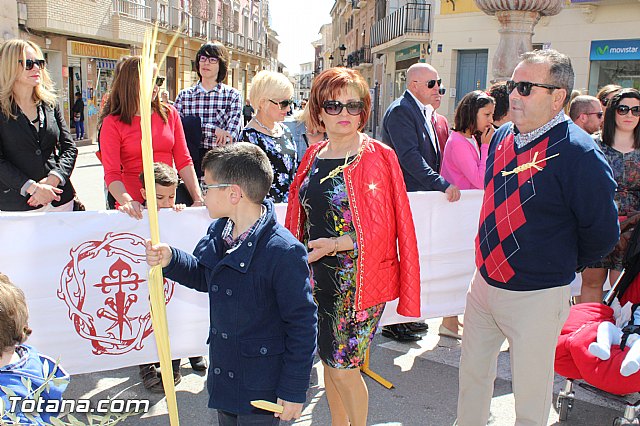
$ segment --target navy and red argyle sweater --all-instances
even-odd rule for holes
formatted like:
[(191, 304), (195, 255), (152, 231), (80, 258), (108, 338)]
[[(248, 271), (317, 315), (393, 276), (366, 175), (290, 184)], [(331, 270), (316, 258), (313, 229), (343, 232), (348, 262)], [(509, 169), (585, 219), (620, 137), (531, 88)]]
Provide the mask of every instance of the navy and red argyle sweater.
[[(476, 266), (487, 282), (493, 286), (516, 291), (528, 291), (568, 285), (574, 278), (577, 268), (597, 261), (610, 252), (618, 240), (619, 233), (617, 211), (613, 198), (616, 186), (611, 170), (603, 154), (591, 138), (570, 120), (557, 125), (535, 140), (522, 148), (516, 147), (511, 124), (503, 125), (494, 135), (490, 147), (485, 178), (485, 190), (476, 240)], [(523, 166), (536, 161), (535, 167)], [(518, 173), (508, 173), (517, 168)]]

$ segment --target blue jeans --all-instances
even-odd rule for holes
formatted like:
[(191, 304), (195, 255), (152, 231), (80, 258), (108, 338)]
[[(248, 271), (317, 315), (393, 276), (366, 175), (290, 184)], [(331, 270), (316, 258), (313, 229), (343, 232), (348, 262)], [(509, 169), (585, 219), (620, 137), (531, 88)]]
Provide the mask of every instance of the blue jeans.
[(217, 410), (218, 414), (218, 420), (219, 426), (275, 426), (279, 425), (280, 419), (273, 416), (273, 413), (266, 412), (263, 414), (235, 414), (227, 412), (221, 410)]
[(85, 132), (84, 127), (84, 122), (82, 121), (76, 121), (75, 123), (76, 137), (79, 139), (84, 136)]

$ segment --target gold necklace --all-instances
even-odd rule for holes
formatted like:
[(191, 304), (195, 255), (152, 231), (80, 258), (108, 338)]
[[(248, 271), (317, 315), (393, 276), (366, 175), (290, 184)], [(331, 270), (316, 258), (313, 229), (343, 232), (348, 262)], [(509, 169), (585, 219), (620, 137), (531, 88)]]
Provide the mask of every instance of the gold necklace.
[(326, 180), (335, 178), (339, 174), (343, 172), (345, 168), (349, 166), (359, 159), (362, 154), (365, 144), (365, 142), (362, 142), (359, 148), (356, 156), (350, 161), (348, 161), (349, 155), (351, 151), (348, 151), (345, 156), (345, 160), (344, 164), (338, 166), (329, 172), (324, 178), (320, 179), (320, 185)]

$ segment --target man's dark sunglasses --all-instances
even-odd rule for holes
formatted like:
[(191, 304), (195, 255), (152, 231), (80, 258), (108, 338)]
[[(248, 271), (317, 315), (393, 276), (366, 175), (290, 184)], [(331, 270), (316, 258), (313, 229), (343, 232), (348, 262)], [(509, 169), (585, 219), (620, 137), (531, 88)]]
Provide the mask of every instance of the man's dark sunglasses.
[(284, 100), (279, 102), (269, 99), (270, 102), (276, 105), (278, 105), (281, 110), (283, 110), (290, 107), (290, 106), (294, 104), (294, 101), (291, 99)]
[[(424, 82), (429, 89), (432, 89), (436, 84), (440, 87), (442, 84), (442, 79), (436, 79), (438, 80), (432, 79), (434, 80), (431, 80)], [(420, 83), (420, 81), (414, 80), (414, 82), (419, 83)]]
[(560, 87), (552, 85), (540, 83), (536, 83), (524, 81), (516, 82), (512, 80), (508, 80), (506, 83), (507, 92), (510, 94), (515, 88), (521, 96), (529, 96), (531, 92), (532, 86), (540, 87), (552, 90), (560, 89)]
[(323, 108), (326, 113), (330, 115), (339, 115), (346, 107), (348, 114), (355, 116), (361, 114), (364, 108), (364, 101), (352, 101), (345, 104), (335, 100), (328, 100), (323, 103)]
[[(32, 70), (35, 65), (38, 65), (39, 68), (42, 69), (45, 67), (46, 61), (43, 59), (31, 60), (33, 59), (26, 59), (24, 63), (24, 68), (27, 70)], [(18, 60), (19, 64), (23, 64), (23, 60)]]
[(603, 111), (599, 111), (597, 112), (593, 112), (585, 113), (583, 114), (590, 115), (597, 115), (599, 119), (603, 117), (604, 113)]
[(632, 114), (632, 115), (636, 117), (640, 117), (640, 106), (628, 107), (630, 106), (624, 105), (619, 105), (616, 107), (616, 111), (618, 115), (624, 116), (628, 114), (630, 110)]
[(160, 87), (164, 84), (165, 78), (166, 77), (162, 77), (158, 76), (155, 81), (156, 86)]

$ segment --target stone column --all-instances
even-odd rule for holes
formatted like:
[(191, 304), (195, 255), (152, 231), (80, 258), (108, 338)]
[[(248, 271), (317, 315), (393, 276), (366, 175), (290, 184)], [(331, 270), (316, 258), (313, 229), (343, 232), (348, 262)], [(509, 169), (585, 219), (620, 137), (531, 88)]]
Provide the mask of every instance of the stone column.
[(549, 16), (558, 14), (564, 6), (564, 0), (475, 0), (478, 7), (487, 14), (496, 16), (500, 24), (499, 34), (500, 38), (498, 46), (493, 59), (493, 81), (505, 80), (510, 78), (521, 54), (532, 49), (532, 38), (534, 28), (542, 16)]

